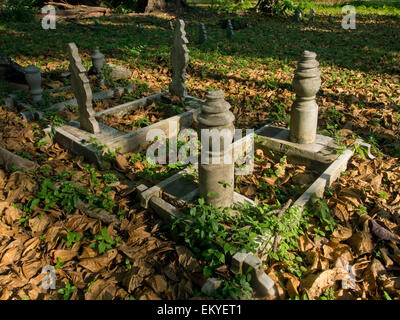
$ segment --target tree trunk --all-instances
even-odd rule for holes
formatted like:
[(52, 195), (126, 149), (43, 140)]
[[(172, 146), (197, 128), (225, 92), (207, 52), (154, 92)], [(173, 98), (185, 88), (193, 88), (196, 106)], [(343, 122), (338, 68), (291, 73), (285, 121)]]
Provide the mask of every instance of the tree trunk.
[[(174, 11), (179, 13), (185, 8), (188, 6), (186, 2), (186, 0), (138, 0), (138, 1), (135, 8), (135, 12), (140, 13), (148, 13), (156, 11), (165, 11), (167, 8), (167, 6), (171, 6), (171, 4), (174, 8), (175, 6)], [(170, 10), (172, 9), (171, 7)]]
[(135, 8), (135, 12), (140, 13), (148, 13), (156, 11), (161, 11), (165, 9), (166, 5), (166, 1), (164, 0), (138, 0), (137, 4)]

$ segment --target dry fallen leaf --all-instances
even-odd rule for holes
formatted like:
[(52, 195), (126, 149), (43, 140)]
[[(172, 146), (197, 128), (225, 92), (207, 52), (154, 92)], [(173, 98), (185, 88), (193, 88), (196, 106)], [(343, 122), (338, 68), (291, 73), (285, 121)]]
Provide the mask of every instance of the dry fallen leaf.
[(91, 271), (92, 272), (98, 272), (102, 270), (108, 266), (112, 260), (116, 257), (117, 253), (117, 250), (113, 249), (109, 250), (107, 253), (97, 257), (92, 258), (88, 258), (82, 259), (79, 263), (81, 266)]
[(301, 286), (307, 294), (308, 298), (312, 300), (318, 298), (322, 294), (328, 289), (334, 285), (337, 280), (341, 280), (345, 275), (342, 268), (336, 268), (330, 269), (317, 274), (311, 274), (304, 278), (302, 282)]
[(361, 231), (356, 233), (350, 238), (350, 242), (357, 255), (368, 253), (372, 251), (374, 247), (370, 233), (365, 231)]

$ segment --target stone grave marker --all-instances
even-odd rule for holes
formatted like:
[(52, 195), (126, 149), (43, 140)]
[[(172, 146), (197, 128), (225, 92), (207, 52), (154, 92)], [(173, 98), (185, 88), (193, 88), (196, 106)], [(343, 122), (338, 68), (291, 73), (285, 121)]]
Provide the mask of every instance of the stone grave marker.
[[(234, 182), (234, 167), (232, 149), (232, 143), (234, 131), (234, 115), (229, 110), (231, 106), (225, 99), (225, 94), (223, 90), (209, 92), (206, 96), (206, 103), (201, 106), (197, 119), (199, 123), (199, 135), (202, 144), (201, 159), (199, 166), (199, 191), (200, 195), (207, 203), (212, 204), (217, 207), (229, 207), (233, 204)], [(214, 141), (213, 136), (219, 137), (219, 150), (211, 149)], [(210, 135), (204, 135), (204, 131), (208, 131)]]
[(188, 41), (186, 37), (186, 33), (184, 28), (185, 24), (181, 18), (176, 20), (175, 28), (173, 45), (170, 56), (172, 68), (172, 80), (169, 86), (169, 91), (171, 95), (177, 96), (183, 100), (187, 94), (187, 88), (185, 84), (186, 76), (186, 69), (189, 62), (189, 52), (187, 46)]
[(234, 32), (231, 20), (227, 20), (227, 37), (231, 39), (232, 38), (234, 37)]
[(92, 59), (93, 69), (96, 76), (96, 85), (100, 87), (104, 85), (104, 72), (105, 60), (104, 56), (105, 55), (100, 52), (98, 47), (97, 46), (91, 57)]
[(92, 105), (92, 92), (90, 87), (89, 80), (86, 75), (86, 69), (83, 67), (81, 59), (79, 55), (77, 46), (73, 43), (69, 43), (68, 46), (69, 50), (69, 54), (70, 64), (69, 69), (71, 73), (71, 85), (76, 98), (78, 104), (79, 116), (80, 128), (91, 133), (99, 133), (100, 129), (99, 125), (94, 115), (94, 111)]
[(201, 23), (199, 29), (199, 42), (200, 44), (204, 43), (207, 39), (207, 33), (206, 28), (204, 23)]
[(333, 24), (332, 23), (334, 22), (332, 14), (330, 14), (328, 18), (329, 23)]
[(315, 100), (316, 96), (321, 84), (320, 72), (318, 68), (319, 63), (316, 59), (316, 53), (308, 51), (304, 51), (298, 65), (293, 81), (293, 86), (296, 93), (296, 99), (292, 106), (290, 126), (290, 141), (301, 144), (311, 144), (315, 142), (318, 118), (318, 106)]
[(24, 67), (26, 81), (29, 84), (30, 90), (31, 95), (34, 102), (37, 102), (41, 100), (43, 91), (41, 87), (41, 77), (40, 68), (39, 68), (35, 66), (31, 65), (25, 68)]
[(296, 22), (300, 23), (301, 21), (302, 15), (301, 10), (297, 8), (295, 11), (294, 16)]
[(315, 13), (314, 9), (311, 8), (309, 18), (309, 23), (314, 23), (315, 17)]

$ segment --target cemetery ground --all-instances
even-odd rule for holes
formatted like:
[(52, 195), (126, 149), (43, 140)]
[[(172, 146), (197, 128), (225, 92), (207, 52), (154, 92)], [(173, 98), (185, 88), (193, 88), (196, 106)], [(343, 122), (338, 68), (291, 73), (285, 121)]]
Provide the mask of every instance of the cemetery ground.
[[(288, 163), (286, 158), (255, 150), (255, 170), (252, 175), (236, 177), (235, 188), (249, 198), (258, 199), (259, 209), (246, 208), (234, 218), (200, 201), (192, 212), (195, 224), (186, 224), (183, 231), (163, 223), (151, 209), (142, 209), (136, 198), (138, 184), (153, 185), (184, 168), (180, 164), (152, 165), (145, 159), (145, 151), (124, 154), (106, 153), (104, 166), (99, 168), (68, 152), (59, 145), (42, 143), (43, 129), (49, 125), (58, 126), (76, 115), (76, 109), (69, 108), (57, 113), (48, 112), (43, 120), (30, 122), (21, 118), (19, 110), (0, 107), (0, 146), (38, 164), (35, 170), (27, 171), (4, 167), (0, 171), (0, 299), (176, 299), (207, 298), (200, 290), (207, 276), (220, 278), (224, 282), (212, 297), (253, 299), (247, 276), (232, 275), (227, 264), (232, 252), (256, 249), (255, 236), (265, 229), (280, 233), (282, 243), (275, 252), (270, 252), (264, 266), (265, 271), (276, 283), (279, 299), (399, 299), (400, 295), (400, 97), (400, 15), (365, 11), (357, 15), (356, 30), (343, 30), (337, 10), (327, 8), (323, 15), (318, 12), (315, 24), (297, 23), (291, 19), (264, 17), (254, 14), (217, 14), (204, 9), (194, 9), (184, 14), (190, 57), (186, 83), (190, 95), (204, 99), (206, 91), (223, 89), (232, 108), (236, 128), (257, 128), (269, 123), (287, 128), (291, 106), (295, 98), (292, 81), (297, 62), (304, 50), (315, 51), (320, 65), (322, 84), (316, 100), (319, 106), (318, 132), (333, 137), (344, 148), (355, 148), (355, 153), (341, 177), (327, 189), (323, 199), (317, 200), (303, 211), (299, 227), (290, 226), (290, 211), (278, 221), (276, 211), (302, 190), (296, 186), (307, 185), (312, 174), (307, 168)], [(171, 76), (169, 57), (173, 34), (168, 25), (173, 16), (166, 14), (146, 15), (114, 15), (98, 18), (100, 24), (95, 24), (93, 19), (81, 19), (80, 26), (61, 19), (55, 30), (43, 30), (40, 23), (0, 23), (2, 51), (23, 66), (33, 64), (41, 68), (44, 88), (55, 88), (70, 84), (60, 75), (68, 69), (67, 43), (76, 42), (86, 69), (91, 66), (90, 54), (98, 46), (108, 61), (129, 68), (133, 76), (111, 84), (115, 87), (135, 82), (134, 92), (94, 104), (95, 111), (155, 93), (168, 86)], [(109, 118), (110, 125), (128, 131), (172, 115), (157, 104), (124, 118)], [(344, 261), (350, 264), (356, 279), (354, 287), (346, 289), (338, 277), (338, 267)], [(56, 267), (56, 289), (41, 289), (42, 268), (48, 264)], [(84, 203), (89, 203), (116, 216), (119, 220), (110, 224), (88, 217), (94, 209)], [(39, 108), (72, 98), (71, 92), (45, 94)], [(229, 16), (237, 27), (233, 39), (228, 39), (220, 23)], [(365, 149), (351, 145), (358, 137), (371, 144), (375, 159), (368, 159)], [(197, 43), (199, 22), (206, 24), (208, 40), (201, 45)], [(334, 13), (334, 24), (328, 22), (328, 13)], [(1, 95), (6, 96), (7, 90), (3, 85)], [(142, 31), (137, 29), (138, 22), (144, 26)]]

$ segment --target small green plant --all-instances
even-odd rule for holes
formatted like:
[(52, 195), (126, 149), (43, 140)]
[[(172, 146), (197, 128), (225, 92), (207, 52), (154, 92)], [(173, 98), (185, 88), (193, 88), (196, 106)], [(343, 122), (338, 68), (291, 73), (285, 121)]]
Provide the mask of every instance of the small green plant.
[(385, 300), (392, 300), (392, 299), (386, 291), (383, 291), (384, 296)]
[(75, 286), (71, 286), (69, 282), (68, 281), (65, 285), (65, 287), (58, 290), (57, 292), (61, 295), (63, 295), (63, 299), (65, 300), (69, 300), (71, 297), (73, 293), (77, 288)]
[(333, 288), (332, 287), (330, 288), (326, 290), (325, 290), (324, 294), (320, 296), (320, 300), (334, 300), (336, 299)]
[(367, 209), (364, 205), (360, 204), (359, 208), (356, 212), (357, 214), (361, 216), (367, 214), (368, 212), (367, 213)]
[(62, 258), (58, 257), (57, 258), (57, 262), (55, 266), (53, 267), (56, 269), (57, 269), (61, 268), (64, 264), (65, 263)]
[(379, 198), (387, 200), (388, 198), (389, 200), (389, 194), (386, 192), (381, 190), (377, 192), (379, 193), (378, 194)]
[(103, 179), (105, 184), (110, 184), (114, 183), (118, 181), (118, 179), (114, 174), (110, 173), (107, 173), (103, 175)]
[(131, 123), (131, 126), (134, 127), (143, 127), (147, 126), (151, 124), (150, 119), (149, 119), (145, 117), (146, 118), (143, 118)]
[(108, 232), (106, 227), (104, 227), (99, 235), (96, 235), (94, 239), (96, 242), (93, 243), (89, 245), (92, 249), (93, 248), (97, 247), (99, 254), (102, 254), (113, 248), (115, 244), (121, 241), (119, 237), (117, 237), (114, 241), (108, 234)]
[(71, 247), (74, 243), (79, 242), (82, 238), (83, 236), (81, 234), (75, 233), (71, 233), (73, 232), (68, 231), (66, 240), (66, 244), (67, 248)]
[(324, 228), (324, 231), (320, 230), (317, 226), (314, 231), (322, 236), (326, 236), (325, 232), (329, 232), (332, 233), (336, 227), (336, 223), (333, 217), (332, 216), (326, 199), (319, 199), (314, 195), (314, 199), (318, 199), (315, 204), (314, 209), (310, 215), (314, 217), (318, 218)]
[(30, 217), (31, 216), (27, 215), (26, 216), (19, 219), (19, 221), (25, 228), (29, 225), (28, 224)]

